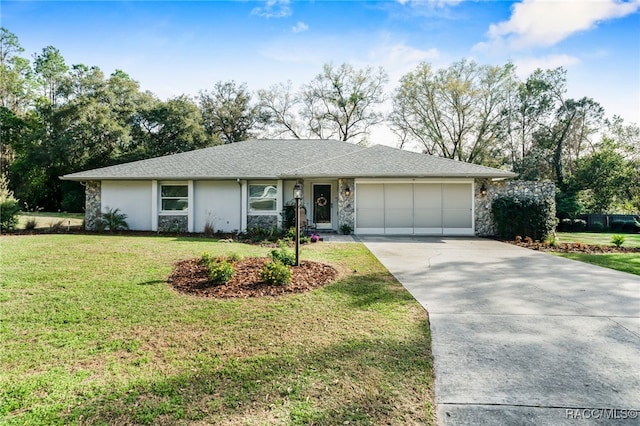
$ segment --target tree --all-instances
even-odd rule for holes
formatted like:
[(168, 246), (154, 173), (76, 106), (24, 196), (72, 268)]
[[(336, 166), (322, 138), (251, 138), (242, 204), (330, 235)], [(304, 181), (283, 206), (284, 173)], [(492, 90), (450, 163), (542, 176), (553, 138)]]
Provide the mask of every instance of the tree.
[(345, 63), (338, 67), (328, 64), (323, 65), (323, 71), (319, 74), (308, 84), (304, 86), (301, 94), (302, 110), (302, 115), (310, 132), (318, 138), (336, 138), (343, 141), (365, 142), (372, 126), (383, 121), (383, 115), (375, 109), (385, 101), (384, 86), (388, 80), (387, 75), (382, 68), (375, 70), (370, 67), (360, 70), (356, 70), (350, 65)]
[(237, 85), (234, 80), (228, 82), (217, 82), (212, 91), (201, 91), (199, 95), (199, 103), (203, 119), (205, 130), (211, 140), (217, 140), (223, 143), (232, 143), (252, 138), (260, 120), (259, 106), (251, 105), (251, 94), (247, 89), (245, 84)]
[(508, 104), (504, 114), (504, 119), (501, 126), (506, 143), (504, 147), (508, 154), (505, 159), (513, 170), (526, 179), (539, 178), (544, 167), (543, 161), (544, 157), (534, 144), (534, 135), (541, 130), (542, 123), (547, 123), (555, 110), (555, 105), (552, 94), (554, 84), (543, 76), (541, 70), (537, 70), (524, 82), (519, 82), (508, 95)]
[(0, 28), (0, 106), (7, 108), (17, 114), (24, 113), (33, 100), (33, 81), (31, 69), (28, 59), (19, 56), (24, 50), (19, 43), (18, 37), (4, 28)]
[(419, 141), (426, 153), (473, 163), (497, 165), (494, 161), (500, 152), (501, 123), (507, 104), (507, 95), (512, 89), (515, 79), (512, 65), (498, 66), (480, 66), (472, 61), (462, 60), (444, 69), (434, 70), (431, 65), (424, 63), (401, 78), (401, 84), (394, 94), (394, 108), (390, 119), (396, 132), (404, 138)]
[(298, 117), (298, 112), (301, 106), (300, 96), (292, 92), (292, 85), (290, 80), (286, 84), (280, 83), (272, 86), (267, 90), (259, 90), (258, 93), (260, 113), (263, 123), (270, 131), (269, 136), (277, 138), (285, 135), (298, 139), (310, 137), (310, 132), (300, 121)]
[(577, 161), (577, 167), (574, 177), (574, 183), (579, 190), (588, 191), (587, 204), (587, 211), (599, 213), (610, 212), (614, 206), (621, 206), (632, 197), (632, 189), (640, 183), (638, 178), (639, 170), (636, 166), (617, 151), (613, 140), (605, 140), (602, 144), (602, 148), (588, 156), (581, 158)]
[(172, 154), (205, 147), (210, 143), (205, 133), (199, 108), (188, 97), (183, 95), (164, 102), (155, 100), (150, 107), (140, 111), (137, 125), (134, 129), (134, 140), (141, 145), (144, 158)]
[(43, 92), (43, 97), (50, 105), (57, 105), (57, 103), (60, 87), (64, 80), (68, 68), (59, 50), (52, 46), (46, 46), (40, 55), (34, 55), (34, 69), (36, 76), (36, 80)]

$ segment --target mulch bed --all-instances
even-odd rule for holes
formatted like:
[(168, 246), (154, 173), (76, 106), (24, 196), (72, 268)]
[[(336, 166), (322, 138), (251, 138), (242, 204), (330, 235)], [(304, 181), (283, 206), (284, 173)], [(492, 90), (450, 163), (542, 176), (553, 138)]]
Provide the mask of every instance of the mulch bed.
[(640, 247), (616, 247), (612, 245), (595, 245), (580, 243), (561, 243), (555, 246), (550, 245), (538, 242), (512, 241), (507, 241), (510, 243), (518, 246), (541, 251), (571, 253), (603, 254), (608, 253), (640, 253)]
[(269, 296), (277, 296), (289, 293), (303, 293), (323, 286), (336, 279), (338, 272), (331, 266), (317, 262), (307, 261), (301, 261), (299, 266), (291, 267), (292, 273), (291, 283), (283, 286), (266, 284), (260, 277), (260, 270), (271, 259), (251, 257), (234, 263), (235, 274), (231, 280), (223, 284), (214, 283), (209, 280), (206, 266), (200, 264), (198, 259), (190, 259), (176, 263), (168, 281), (177, 291), (202, 297), (225, 298), (245, 298)]

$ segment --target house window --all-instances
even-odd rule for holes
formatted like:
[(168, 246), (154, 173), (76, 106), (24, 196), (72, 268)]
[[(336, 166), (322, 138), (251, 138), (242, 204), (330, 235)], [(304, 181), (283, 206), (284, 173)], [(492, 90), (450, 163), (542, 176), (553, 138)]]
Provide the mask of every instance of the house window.
[(161, 207), (162, 211), (169, 211), (173, 212), (180, 211), (188, 211), (188, 185), (161, 185)]
[(275, 212), (277, 208), (277, 186), (270, 184), (251, 184), (248, 186), (249, 204), (249, 210), (252, 212)]

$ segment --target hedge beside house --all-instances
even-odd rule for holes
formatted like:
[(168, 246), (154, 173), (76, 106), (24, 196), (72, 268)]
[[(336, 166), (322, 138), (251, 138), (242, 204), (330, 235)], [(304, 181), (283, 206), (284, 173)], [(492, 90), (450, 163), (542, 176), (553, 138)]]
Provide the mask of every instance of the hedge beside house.
[(518, 195), (499, 195), (493, 200), (491, 209), (495, 225), (496, 235), (501, 238), (508, 239), (512, 239), (517, 236), (526, 237), (530, 237), (535, 240), (544, 240), (546, 237), (554, 232), (557, 222), (555, 215), (555, 200), (551, 198), (536, 198)]

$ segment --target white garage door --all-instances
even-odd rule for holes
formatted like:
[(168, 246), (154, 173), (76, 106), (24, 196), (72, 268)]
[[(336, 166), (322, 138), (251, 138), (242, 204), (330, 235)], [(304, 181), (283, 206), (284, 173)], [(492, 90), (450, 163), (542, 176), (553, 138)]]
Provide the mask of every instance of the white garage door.
[(411, 234), (434, 235), (473, 235), (473, 198), (472, 183), (367, 183), (356, 183), (356, 234)]

